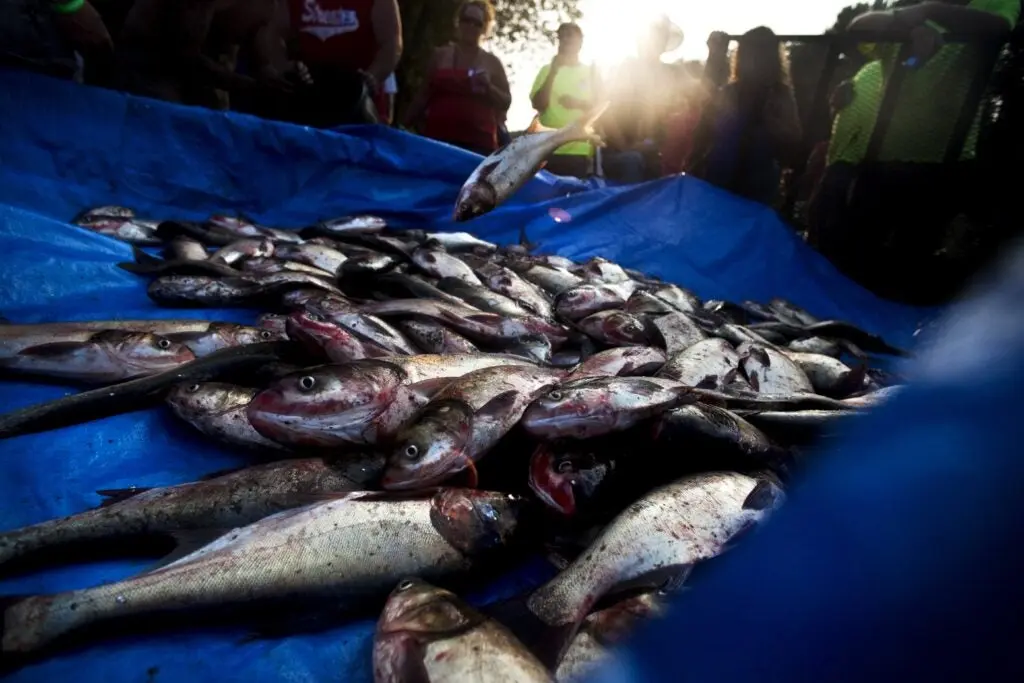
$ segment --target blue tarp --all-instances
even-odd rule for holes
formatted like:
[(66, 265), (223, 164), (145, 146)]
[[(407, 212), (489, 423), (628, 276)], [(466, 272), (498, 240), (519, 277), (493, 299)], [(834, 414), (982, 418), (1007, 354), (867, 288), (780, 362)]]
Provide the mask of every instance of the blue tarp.
[[(123, 204), (145, 216), (201, 219), (212, 212), (241, 212), (273, 226), (300, 226), (322, 218), (361, 212), (379, 213), (405, 226), (453, 229), (449, 216), (459, 187), (480, 157), (394, 130), (370, 127), (331, 132), (266, 122), (250, 117), (169, 105), (17, 72), (0, 70), (0, 313), (16, 322), (141, 317), (181, 317), (181, 312), (157, 308), (146, 298), (144, 281), (114, 266), (131, 255), (128, 246), (66, 224), (81, 209), (103, 204)], [(689, 287), (705, 298), (752, 299), (786, 298), (823, 317), (843, 318), (903, 346), (911, 346), (915, 329), (929, 312), (882, 301), (849, 281), (795, 237), (773, 212), (690, 178), (676, 177), (635, 186), (598, 189), (543, 173), (506, 206), (463, 227), (488, 240), (516, 242), (522, 227), (543, 250), (575, 258), (600, 255)], [(0, 528), (12, 528), (85, 509), (100, 502), (95, 489), (176, 484), (246, 461), (175, 423), (165, 410), (152, 410), (0, 442)], [(10, 680), (152, 680), (171, 681), (369, 680), (370, 620), (318, 635), (239, 644), (239, 633), (189, 633), (100, 642), (19, 670)], [(112, 562), (59, 569), (0, 582), (0, 594), (50, 592), (112, 580), (146, 567), (142, 562)], [(0, 383), (0, 412), (63, 395), (70, 389), (19, 382)], [(196, 317), (249, 321), (255, 314), (250, 311), (198, 310)], [(516, 591), (527, 571), (504, 582), (503, 591)]]

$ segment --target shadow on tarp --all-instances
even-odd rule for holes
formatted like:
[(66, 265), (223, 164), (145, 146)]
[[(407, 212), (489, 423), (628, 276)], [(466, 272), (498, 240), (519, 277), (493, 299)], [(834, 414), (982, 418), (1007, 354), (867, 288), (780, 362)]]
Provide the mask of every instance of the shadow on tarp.
[[(579, 258), (597, 254), (682, 284), (706, 298), (751, 299), (787, 298), (821, 316), (847, 319), (900, 345), (911, 345), (913, 330), (930, 311), (884, 302), (849, 281), (795, 237), (773, 212), (690, 178), (677, 177), (630, 187), (602, 188), (541, 173), (506, 206), (465, 226), (454, 226), (448, 218), (459, 187), (480, 159), (471, 153), (390, 129), (364, 126), (334, 133), (263, 121), (253, 117), (174, 106), (15, 71), (0, 71), (0, 273), (0, 313), (17, 322), (138, 317), (197, 317), (250, 321), (255, 312), (213, 310), (179, 311), (157, 308), (145, 295), (146, 282), (115, 267), (131, 255), (128, 246), (65, 223), (83, 208), (112, 203), (131, 206), (144, 216), (201, 219), (213, 211), (242, 212), (272, 225), (299, 226), (323, 218), (361, 212), (379, 213), (403, 225), (445, 230), (468, 229), (484, 238), (504, 243), (516, 242), (523, 227), (542, 250)], [(166, 410), (152, 410), (0, 442), (0, 530), (80, 511), (100, 503), (95, 489), (175, 484), (247, 462), (241, 455), (210, 442), (175, 422)], [(240, 634), (185, 634), (117, 640), (66, 653), (20, 671), (9, 681), (94, 680), (216, 681), (329, 680), (370, 681), (369, 642), (373, 622), (364, 620), (321, 634), (238, 645)], [(113, 562), (50, 571), (0, 582), (0, 594), (50, 592), (113, 580), (144, 568), (146, 563)], [(0, 410), (4, 411), (64, 395), (70, 389), (24, 382), (0, 383)], [(538, 567), (508, 576), (497, 590), (509, 594), (538, 576)]]

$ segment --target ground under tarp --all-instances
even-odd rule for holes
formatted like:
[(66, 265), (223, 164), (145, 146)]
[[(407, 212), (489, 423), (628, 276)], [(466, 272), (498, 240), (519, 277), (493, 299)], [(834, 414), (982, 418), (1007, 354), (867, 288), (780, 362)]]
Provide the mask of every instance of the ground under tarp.
[[(794, 236), (772, 211), (689, 178), (677, 177), (630, 187), (601, 189), (540, 174), (507, 206), (457, 229), (448, 218), (459, 186), (480, 159), (466, 152), (388, 129), (355, 127), (341, 134), (265, 122), (254, 118), (162, 104), (18, 72), (0, 71), (0, 313), (15, 322), (142, 317), (182, 317), (182, 312), (158, 308), (145, 295), (145, 281), (114, 266), (130, 257), (129, 246), (66, 224), (80, 209), (103, 204), (123, 204), (151, 217), (202, 218), (212, 212), (241, 212), (267, 224), (288, 227), (338, 215), (372, 211), (403, 225), (443, 230), (466, 229), (489, 241), (515, 242), (523, 228), (541, 250), (576, 258), (597, 254), (688, 287), (703, 297), (736, 300), (784, 297), (822, 317), (848, 320), (900, 346), (912, 346), (914, 331), (929, 312), (882, 301), (848, 280)], [(98, 489), (176, 484), (247, 461), (181, 426), (165, 410), (150, 410), (47, 433), (0, 441), (0, 528), (7, 529), (83, 510), (99, 503)], [(193, 632), (122, 638), (68, 651), (18, 671), (10, 681), (93, 680), (217, 681), (326, 680), (369, 681), (370, 619), (315, 635), (239, 643), (243, 631)], [(0, 581), (0, 594), (50, 592), (114, 580), (145, 568), (148, 563), (121, 561), (71, 567)], [(0, 383), (0, 410), (5, 411), (69, 393), (70, 388), (19, 382)], [(188, 317), (251, 321), (255, 311), (189, 310)], [(512, 592), (543, 571), (536, 567), (507, 576), (497, 590)]]

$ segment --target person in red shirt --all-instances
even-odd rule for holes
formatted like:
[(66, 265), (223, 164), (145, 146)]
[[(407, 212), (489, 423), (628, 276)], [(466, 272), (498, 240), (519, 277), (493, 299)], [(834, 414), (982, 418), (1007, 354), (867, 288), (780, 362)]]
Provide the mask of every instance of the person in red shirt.
[(462, 3), (456, 15), (457, 41), (436, 50), (429, 65), (425, 83), (412, 101), (402, 124), (410, 128), (422, 121), (422, 132), (425, 136), (446, 142), (486, 156), (498, 148), (498, 128), (504, 121), (511, 99), (508, 80), (501, 61), (479, 45), (494, 23), (494, 8), (487, 0), (469, 0)]
[(385, 92), (385, 82), (395, 70), (402, 53), (401, 21), (397, 0), (288, 0), (288, 10), (294, 57), (306, 65), (312, 78), (312, 86), (304, 89), (290, 106), (289, 120), (317, 127), (328, 127), (348, 123), (368, 123), (380, 120), (375, 103)]

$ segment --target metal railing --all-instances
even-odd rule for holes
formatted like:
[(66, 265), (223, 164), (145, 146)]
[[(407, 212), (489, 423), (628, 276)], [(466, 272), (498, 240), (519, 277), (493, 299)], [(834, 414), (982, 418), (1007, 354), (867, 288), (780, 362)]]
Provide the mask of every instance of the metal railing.
[[(802, 114), (804, 135), (802, 160), (793, 171), (795, 178), (802, 174), (805, 161), (814, 145), (821, 139), (826, 139), (817, 123), (828, 120), (830, 134), (829, 88), (842, 55), (853, 52), (859, 44), (872, 43), (897, 44), (901, 46), (894, 68), (886, 73), (885, 88), (872, 134), (867, 147), (864, 162), (876, 161), (884, 143), (908, 69), (903, 66), (909, 58), (912, 47), (904, 36), (887, 32), (858, 31), (854, 34), (842, 33), (815, 35), (778, 35), (779, 42), (788, 44), (825, 45), (827, 51), (811, 104)], [(975, 47), (976, 71), (961, 107), (944, 153), (944, 163), (954, 163), (959, 160), (977, 112), (987, 89), (995, 66), (1006, 43), (1005, 39), (980, 39), (975, 35), (952, 33), (943, 34), (944, 43), (965, 43)], [(796, 183), (791, 181), (782, 212), (788, 217), (792, 215)], [(739, 35), (729, 35), (730, 42), (741, 39)]]

